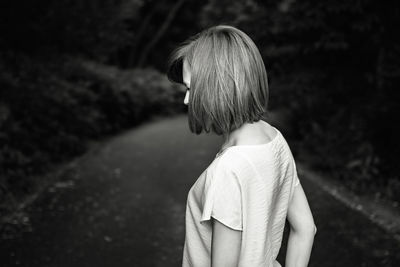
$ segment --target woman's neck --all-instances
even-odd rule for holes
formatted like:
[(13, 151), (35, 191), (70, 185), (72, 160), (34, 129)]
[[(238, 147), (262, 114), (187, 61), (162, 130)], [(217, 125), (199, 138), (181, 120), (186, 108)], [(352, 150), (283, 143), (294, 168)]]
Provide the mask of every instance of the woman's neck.
[(242, 126), (238, 128), (233, 131), (228, 135), (224, 137), (225, 142), (224, 143), (223, 147), (227, 147), (232, 146), (250, 144), (257, 144), (257, 142), (264, 142), (265, 140), (265, 135), (264, 122), (260, 121), (256, 122), (243, 124)]

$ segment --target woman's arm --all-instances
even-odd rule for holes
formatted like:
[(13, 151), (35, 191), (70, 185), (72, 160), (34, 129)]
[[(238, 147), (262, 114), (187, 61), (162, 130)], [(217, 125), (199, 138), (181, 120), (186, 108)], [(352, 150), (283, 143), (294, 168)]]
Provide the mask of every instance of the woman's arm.
[(288, 212), (288, 219), (290, 226), (290, 231), (286, 257), (286, 267), (304, 267), (308, 265), (314, 239), (314, 235), (316, 234), (316, 228), (311, 211), (301, 184), (300, 184), (295, 187), (292, 199), (289, 205)]
[(234, 267), (238, 266), (239, 254), (241, 245), (242, 231), (234, 230), (226, 226), (217, 220), (212, 218), (212, 225), (213, 230), (212, 235), (212, 252), (211, 257), (212, 267)]

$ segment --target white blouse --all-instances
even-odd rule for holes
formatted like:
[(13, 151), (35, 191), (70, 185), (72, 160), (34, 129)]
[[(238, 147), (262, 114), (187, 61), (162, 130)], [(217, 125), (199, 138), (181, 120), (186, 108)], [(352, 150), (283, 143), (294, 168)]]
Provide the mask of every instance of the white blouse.
[(187, 198), (186, 215), (186, 232), (182, 266), (202, 267), (211, 266), (211, 254), (212, 226), (210, 222), (211, 217), (231, 228), (242, 232), (242, 239), (239, 260), (239, 266), (247, 267), (268, 266), (280, 266), (276, 260), (281, 244), (288, 206), (294, 191), (294, 187), (299, 184), (295, 163), (288, 144), (280, 132), (275, 128), (277, 134), (270, 142), (258, 145), (242, 145), (229, 147), (217, 156), (209, 166), (200, 176), (190, 190)]

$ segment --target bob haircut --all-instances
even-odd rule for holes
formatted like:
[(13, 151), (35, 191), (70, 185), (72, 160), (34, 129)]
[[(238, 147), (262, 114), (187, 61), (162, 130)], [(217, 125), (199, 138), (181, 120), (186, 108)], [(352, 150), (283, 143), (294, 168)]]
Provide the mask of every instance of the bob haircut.
[(234, 130), (240, 127), (245, 123), (250, 123), (258, 121), (262, 118), (267, 109), (269, 91), (266, 70), (260, 53), (253, 41), (242, 31), (231, 26), (220, 25), (209, 28), (188, 39), (172, 53), (169, 61), (167, 73), (169, 80), (183, 84), (183, 64), (184, 60), (191, 72), (190, 89), (190, 96), (188, 108), (189, 129), (194, 133), (199, 134), (203, 131), (208, 132), (212, 131), (219, 135), (228, 135)]

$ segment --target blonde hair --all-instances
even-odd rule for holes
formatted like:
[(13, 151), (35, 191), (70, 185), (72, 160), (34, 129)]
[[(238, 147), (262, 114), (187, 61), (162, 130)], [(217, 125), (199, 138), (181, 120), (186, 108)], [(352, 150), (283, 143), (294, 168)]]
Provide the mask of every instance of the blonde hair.
[(219, 135), (227, 135), (245, 123), (259, 121), (267, 110), (268, 98), (268, 86), (267, 75), (262, 57), (253, 41), (243, 32), (236, 28), (230, 26), (220, 25), (205, 30), (190, 38), (174, 51), (169, 62), (167, 73), (169, 80), (183, 84), (182, 72), (184, 59), (188, 64), (191, 72), (190, 89), (190, 97), (188, 108), (189, 127), (192, 132), (199, 134), (204, 130), (208, 132), (212, 131)]

